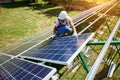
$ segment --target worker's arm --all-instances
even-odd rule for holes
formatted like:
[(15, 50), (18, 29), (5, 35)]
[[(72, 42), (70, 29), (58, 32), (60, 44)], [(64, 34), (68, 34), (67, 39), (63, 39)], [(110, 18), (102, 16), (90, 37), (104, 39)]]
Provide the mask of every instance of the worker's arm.
[(70, 27), (71, 27), (73, 31), (73, 35), (76, 36), (77, 36), (76, 28), (75, 27), (72, 21), (70, 19), (69, 25), (70, 23)]
[(54, 35), (56, 32), (56, 26), (54, 26), (53, 33)]

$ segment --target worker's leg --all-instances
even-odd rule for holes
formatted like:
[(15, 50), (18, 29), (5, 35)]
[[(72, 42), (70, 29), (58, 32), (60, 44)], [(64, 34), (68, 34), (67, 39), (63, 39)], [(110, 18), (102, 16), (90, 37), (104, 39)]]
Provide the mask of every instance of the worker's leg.
[(65, 33), (69, 34), (67, 35), (72, 35), (73, 33), (72, 29), (68, 26), (66, 26), (65, 29)]
[(61, 26), (57, 28), (56, 35), (57, 37), (61, 37), (65, 32), (66, 30), (65, 26)]

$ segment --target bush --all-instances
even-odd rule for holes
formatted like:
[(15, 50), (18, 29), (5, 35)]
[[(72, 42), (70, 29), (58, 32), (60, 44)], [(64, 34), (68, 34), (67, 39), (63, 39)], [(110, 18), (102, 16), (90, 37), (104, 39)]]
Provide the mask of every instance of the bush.
[(65, 6), (63, 7), (67, 10), (81, 10), (79, 11), (84, 10), (85, 10), (90, 8), (94, 6), (96, 6), (96, 4), (91, 2), (89, 2), (78, 0), (43, 0), (48, 2), (48, 4), (56, 5), (60, 5)]

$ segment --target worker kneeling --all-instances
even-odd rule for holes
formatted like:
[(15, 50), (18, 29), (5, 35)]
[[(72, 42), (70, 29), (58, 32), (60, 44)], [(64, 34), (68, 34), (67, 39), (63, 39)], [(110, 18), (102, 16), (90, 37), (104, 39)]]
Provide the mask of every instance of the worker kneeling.
[(71, 35), (77, 36), (77, 33), (74, 25), (72, 21), (71, 17), (68, 16), (66, 11), (61, 11), (58, 17), (55, 22), (55, 26), (53, 32), (56, 37), (60, 37), (64, 36)]

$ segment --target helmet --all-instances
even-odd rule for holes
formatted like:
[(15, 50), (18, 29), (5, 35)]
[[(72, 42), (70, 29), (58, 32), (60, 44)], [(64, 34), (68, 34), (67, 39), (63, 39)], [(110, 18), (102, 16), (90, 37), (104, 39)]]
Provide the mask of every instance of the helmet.
[(58, 17), (58, 18), (62, 20), (66, 18), (68, 16), (66, 11), (61, 11)]

